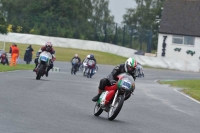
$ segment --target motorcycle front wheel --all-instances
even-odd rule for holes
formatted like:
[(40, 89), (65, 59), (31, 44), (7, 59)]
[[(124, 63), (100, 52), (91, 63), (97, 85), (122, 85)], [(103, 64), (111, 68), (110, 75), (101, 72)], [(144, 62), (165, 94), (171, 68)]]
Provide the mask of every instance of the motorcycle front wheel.
[(112, 121), (113, 120), (116, 118), (120, 111), (123, 105), (124, 101), (124, 95), (119, 95), (116, 99), (116, 100), (113, 107), (111, 107), (108, 113), (108, 119)]
[(88, 69), (87, 76), (87, 78), (90, 78), (91, 73), (91, 69)]
[(94, 109), (94, 115), (96, 116), (98, 116), (104, 111), (100, 108), (99, 103), (96, 103)]
[(41, 76), (42, 76), (43, 68), (44, 67), (43, 64), (40, 64), (40, 65), (37, 72), (36, 80), (40, 80)]
[(86, 69), (84, 67), (83, 72), (83, 76), (86, 76)]

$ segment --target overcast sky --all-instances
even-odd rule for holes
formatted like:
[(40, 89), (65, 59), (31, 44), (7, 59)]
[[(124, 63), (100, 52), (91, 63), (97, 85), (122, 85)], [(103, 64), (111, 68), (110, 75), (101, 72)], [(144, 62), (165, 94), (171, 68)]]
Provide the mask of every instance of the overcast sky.
[(122, 22), (123, 18), (123, 16), (126, 12), (126, 8), (135, 8), (136, 6), (135, 0), (108, 0), (110, 1), (109, 4), (109, 8), (111, 11), (111, 15), (114, 15), (115, 19), (114, 20), (115, 22), (120, 24)]

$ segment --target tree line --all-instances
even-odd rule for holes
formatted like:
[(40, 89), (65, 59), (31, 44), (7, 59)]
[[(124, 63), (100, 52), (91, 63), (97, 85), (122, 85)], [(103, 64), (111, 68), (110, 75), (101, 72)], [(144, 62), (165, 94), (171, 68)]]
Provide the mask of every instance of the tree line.
[(157, 44), (157, 37), (159, 23), (155, 23), (156, 16), (161, 16), (163, 0), (135, 0), (137, 7), (128, 9), (127, 10), (123, 17), (123, 22), (120, 24), (116, 24), (114, 21), (114, 16), (112, 16), (108, 7), (109, 5), (109, 0), (37, 0), (1, 0), (0, 2), (2, 5), (0, 8), (0, 32), (5, 34), (8, 32), (26, 33), (31, 34), (51, 36), (60, 37), (71, 38), (96, 41), (107, 42), (132, 48), (134, 48), (134, 44), (146, 43), (152, 39), (152, 48), (156, 50)]

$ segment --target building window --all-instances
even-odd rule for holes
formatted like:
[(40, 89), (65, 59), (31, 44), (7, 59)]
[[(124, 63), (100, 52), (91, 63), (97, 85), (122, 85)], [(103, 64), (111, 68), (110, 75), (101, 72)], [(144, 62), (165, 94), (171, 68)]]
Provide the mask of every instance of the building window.
[(172, 43), (177, 44), (190, 45), (194, 45), (194, 37), (188, 36), (183, 36), (173, 35)]

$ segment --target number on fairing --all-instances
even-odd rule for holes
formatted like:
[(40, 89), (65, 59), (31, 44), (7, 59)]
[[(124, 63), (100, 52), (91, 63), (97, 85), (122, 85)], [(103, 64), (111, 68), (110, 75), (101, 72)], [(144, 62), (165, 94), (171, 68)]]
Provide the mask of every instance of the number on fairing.
[(40, 60), (41, 58), (41, 60), (46, 62), (48, 59), (49, 58), (45, 56), (41, 56)]
[(74, 64), (78, 63), (78, 59), (73, 59), (72, 62)]
[(90, 66), (94, 64), (94, 61), (93, 60), (89, 60), (88, 63)]
[(123, 89), (124, 88), (130, 89), (131, 87), (131, 83), (128, 81), (124, 81), (122, 85)]

